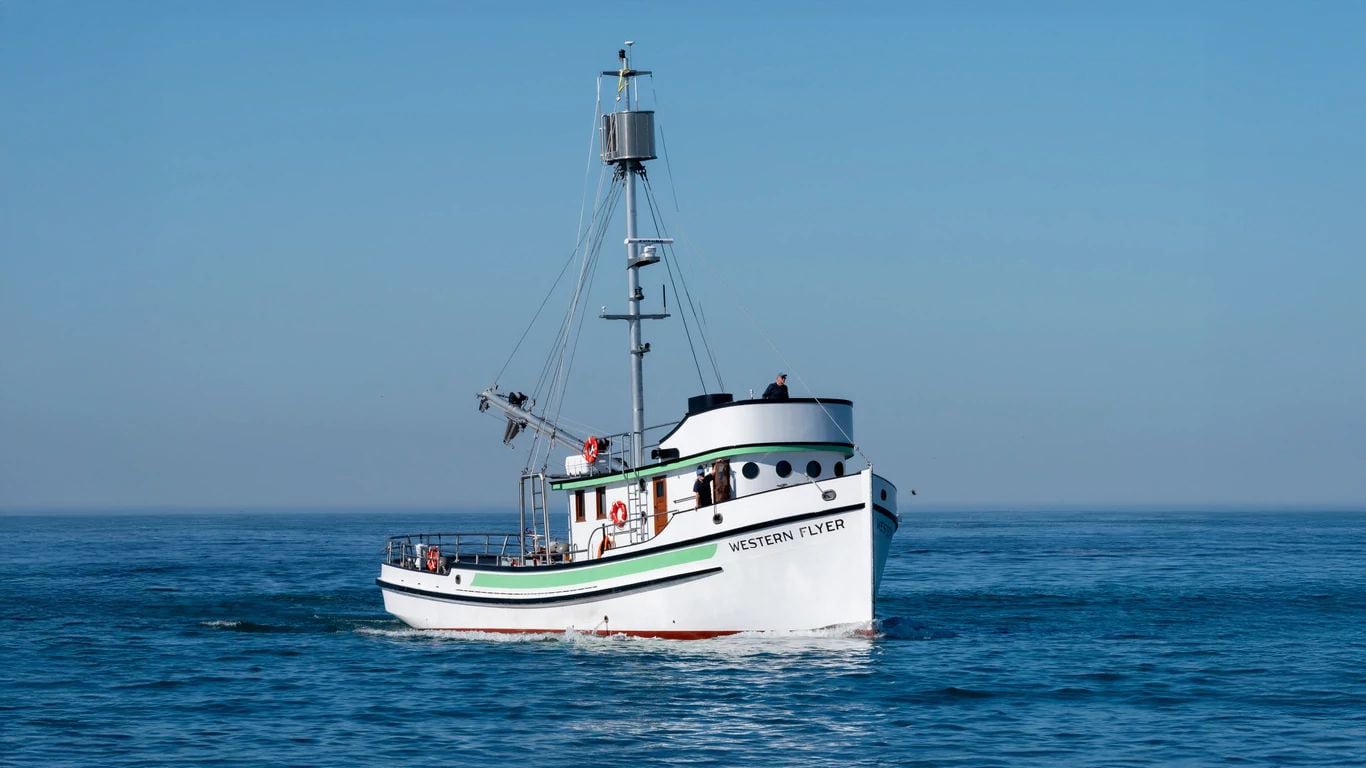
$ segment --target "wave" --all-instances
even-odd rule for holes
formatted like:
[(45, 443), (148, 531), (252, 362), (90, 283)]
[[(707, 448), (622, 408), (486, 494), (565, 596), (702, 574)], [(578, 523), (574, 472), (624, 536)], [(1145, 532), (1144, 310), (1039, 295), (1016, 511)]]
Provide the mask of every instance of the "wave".
[(469, 630), (418, 629), (409, 627), (383, 627), (365, 626), (354, 628), (355, 633), (368, 636), (402, 640), (432, 640), (519, 643), (559, 642), (578, 647), (592, 648), (618, 647), (623, 643), (643, 647), (694, 647), (718, 644), (734, 645), (750, 643), (755, 640), (770, 642), (814, 640), (871, 640), (881, 636), (876, 627), (869, 627), (865, 622), (818, 629), (793, 631), (748, 631), (701, 640), (681, 641), (673, 639), (630, 635), (623, 633), (602, 633), (596, 630), (570, 628), (559, 631), (529, 632), (504, 632)]
[(526, 643), (562, 640), (566, 637), (564, 632), (549, 633), (513, 633), (485, 632), (469, 630), (433, 630), (409, 628), (358, 627), (354, 630), (357, 634), (391, 639), (404, 640), (471, 641), (507, 643)]
[(209, 620), (199, 622), (200, 626), (231, 631), (249, 633), (295, 633), (312, 631), (308, 628), (296, 626), (263, 624), (246, 620)]
[(898, 616), (893, 616), (879, 620), (876, 625), (877, 637), (892, 640), (906, 640), (921, 641), (951, 639), (958, 637), (958, 633), (947, 630), (939, 629)]

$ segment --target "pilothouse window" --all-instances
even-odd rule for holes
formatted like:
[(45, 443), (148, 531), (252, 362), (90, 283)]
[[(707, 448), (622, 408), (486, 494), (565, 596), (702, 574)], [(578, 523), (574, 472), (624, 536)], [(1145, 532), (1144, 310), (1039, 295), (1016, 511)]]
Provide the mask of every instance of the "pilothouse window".
[(574, 491), (575, 522), (585, 522), (584, 492), (583, 488)]
[(777, 475), (781, 478), (786, 478), (790, 476), (792, 469), (791, 464), (785, 460), (780, 460), (775, 467)]
[(820, 476), (822, 471), (821, 465), (818, 461), (812, 460), (806, 465), (806, 475), (811, 478), (816, 478)]
[(605, 505), (606, 492), (606, 488), (600, 488), (596, 490), (596, 520), (602, 520), (606, 519), (606, 503)]
[(759, 468), (757, 464), (753, 462), (746, 462), (742, 468), (742, 474), (747, 479), (752, 480), (758, 477), (759, 473)]

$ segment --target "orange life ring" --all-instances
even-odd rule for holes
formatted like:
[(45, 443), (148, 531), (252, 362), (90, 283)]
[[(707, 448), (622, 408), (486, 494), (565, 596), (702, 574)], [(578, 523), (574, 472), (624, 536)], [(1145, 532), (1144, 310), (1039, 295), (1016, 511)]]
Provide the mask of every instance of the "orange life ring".
[(437, 572), (440, 562), (440, 552), (439, 547), (433, 546), (428, 546), (426, 553), (426, 566), (428, 571)]
[(591, 436), (584, 441), (582, 456), (589, 465), (596, 463), (600, 450), (599, 439), (593, 436)]
[(624, 526), (627, 520), (627, 508), (623, 501), (618, 500), (611, 506), (610, 515), (612, 522), (618, 527)]
[(609, 536), (604, 535), (603, 539), (600, 542), (597, 551), (597, 558), (601, 559), (606, 551), (611, 549), (615, 545)]

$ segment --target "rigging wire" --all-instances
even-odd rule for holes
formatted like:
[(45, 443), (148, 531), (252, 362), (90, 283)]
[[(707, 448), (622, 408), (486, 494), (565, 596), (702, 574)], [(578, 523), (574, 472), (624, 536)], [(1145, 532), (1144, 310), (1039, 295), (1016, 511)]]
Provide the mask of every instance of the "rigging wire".
[[(584, 251), (575, 290), (555, 341), (552, 345), (540, 378), (535, 389), (542, 418), (555, 414), (549, 421), (556, 423), (567, 392), (569, 376), (583, 320), (586, 316), (586, 289), (591, 284), (603, 243), (617, 203), (621, 198), (622, 187), (614, 177), (604, 202), (598, 208), (589, 226), (590, 240)], [(528, 453), (527, 467), (535, 465), (542, 443), (541, 436), (538, 431), (533, 437)], [(553, 445), (548, 438), (544, 443), (546, 465)], [(546, 394), (543, 401), (538, 398), (543, 388)]]
[[(596, 247), (601, 246), (593, 244), (600, 240), (602, 235), (597, 232), (602, 227), (598, 222), (598, 218), (605, 210), (606, 214), (605, 220), (610, 220), (611, 210), (615, 205), (616, 201), (613, 195), (613, 191), (609, 190), (607, 198), (595, 209), (594, 218), (589, 225), (590, 229), (584, 233), (585, 237), (589, 237), (587, 250), (576, 250), (575, 253), (583, 253), (586, 260), (588, 253)], [(534, 399), (539, 398), (540, 392), (549, 375), (556, 349), (565, 333), (565, 320), (561, 324), (550, 346), (548, 356), (535, 385), (532, 389)]]
[[(717, 379), (719, 391), (724, 391), (725, 387), (714, 355), (712, 351), (695, 304), (692, 298), (689, 286), (681, 262), (678, 266), (679, 279), (683, 286), (683, 295), (693, 316), (704, 349), (711, 365), (713, 374)], [(647, 178), (645, 182), (646, 196), (649, 201), (652, 215), (657, 212), (657, 203), (652, 186)], [(667, 229), (660, 220), (656, 220), (656, 225), (662, 236), (667, 237)], [(677, 257), (677, 250), (670, 246), (666, 246), (668, 256), (674, 261)]]
[[(583, 243), (586, 235), (584, 228), (584, 214), (587, 209), (588, 191), (588, 180), (591, 175), (599, 112), (601, 103), (601, 78), (595, 78), (596, 97), (593, 117), (590, 126), (584, 177), (581, 192), (581, 202), (576, 232), (575, 245), (567, 257), (561, 269), (533, 317), (524, 330), (494, 380), (493, 385), (495, 388), (545, 307)], [(600, 172), (598, 185), (593, 198), (595, 202), (600, 197), (603, 173)], [(595, 209), (588, 227), (597, 216), (599, 210)]]
[(524, 330), (515, 345), (512, 351), (494, 379), (492, 386), (496, 387), (514, 357), (547, 304), (578, 251), (578, 245), (570, 252), (555, 280), (550, 287), (533, 317)]
[[(578, 343), (582, 336), (582, 328), (588, 314), (585, 302), (585, 309), (579, 313), (578, 322), (569, 345), (567, 360), (564, 364), (560, 390), (558, 397), (555, 401), (555, 415), (550, 421), (555, 424), (559, 424), (562, 410), (568, 390), (568, 385), (576, 357)], [(587, 284), (591, 286), (597, 267), (600, 262), (600, 247), (595, 250), (587, 280)], [(548, 465), (551, 445), (547, 445), (546, 455), (542, 464), (542, 470)]]
[[(692, 301), (681, 261), (678, 266), (678, 276), (684, 287), (684, 293), (694, 317), (702, 343), (718, 385), (718, 391), (724, 391), (725, 387), (715, 355), (710, 347), (708, 330), (704, 317), (700, 317), (698, 312)], [(659, 132), (671, 194), (676, 212), (681, 213), (662, 121), (657, 120), (656, 125)], [(662, 236), (667, 237), (667, 232), (662, 224), (663, 217), (649, 180), (645, 176), (645, 187), (653, 215), (657, 213), (656, 227)], [(649, 77), (653, 106), (657, 111), (659, 107), (659, 100), (653, 75)], [(668, 246), (666, 253), (671, 261), (676, 259), (677, 253), (675, 248)], [(688, 330), (685, 314), (679, 313), (684, 320), (685, 334)], [(672, 265), (666, 263), (670, 268), (671, 284), (673, 280)], [(696, 352), (692, 349), (695, 365), (697, 365)], [(705, 393), (707, 389), (705, 381), (702, 386)], [(692, 345), (691, 335), (689, 335), (690, 350)], [(700, 365), (698, 365), (699, 376), (701, 379)], [(676, 284), (674, 293), (678, 295)]]
[[(708, 389), (697, 354), (690, 329), (686, 312), (680, 312), (680, 317), (691, 354), (703, 393), (707, 393)], [(660, 222), (660, 218), (656, 207), (656, 203), (647, 183), (646, 188), (646, 198), (649, 211), (657, 232), (663, 232)], [(674, 257), (670, 254), (664, 260), (671, 286), (673, 286), (675, 296), (679, 295), (672, 262)]]
[[(550, 290), (545, 292), (545, 296), (522, 332), (497, 375), (493, 377), (493, 388), (497, 386), (518, 352), (527, 336), (535, 326), (535, 321), (540, 320), (541, 315), (564, 276), (582, 246), (586, 233), (583, 229), (583, 216), (589, 200), (589, 177), (593, 172), (593, 143), (597, 136), (597, 112), (602, 102), (602, 81), (597, 79), (597, 104), (593, 104), (593, 120), (589, 132), (589, 151), (586, 162), (583, 166), (583, 193), (579, 199), (579, 223), (574, 235), (574, 249), (570, 250), (570, 256), (564, 257), (564, 265), (560, 267), (560, 274), (555, 276), (555, 282), (550, 283)], [(593, 201), (602, 195), (602, 175), (600, 171), (597, 189), (593, 194)], [(589, 228), (593, 224), (593, 219), (589, 219)], [(597, 218), (597, 209), (592, 215)]]
[[(735, 292), (732, 292), (732, 303), (739, 307), (781, 362), (784, 371), (792, 371), (798, 381), (808, 392), (813, 391), (797, 369), (793, 367), (763, 327), (750, 311), (748, 307)], [(822, 410), (824, 414), (852, 446), (854, 451), (871, 467), (872, 462), (819, 398), (813, 395), (812, 398)], [(680, 233), (685, 229), (681, 212), (677, 204), (677, 194), (662, 126), (659, 127), (665, 165), (674, 199)], [(660, 106), (657, 94), (654, 89), (654, 81), (651, 77), (651, 87), (656, 109)], [(709, 272), (714, 272), (707, 259), (697, 258)], [(719, 284), (729, 288), (731, 284), (724, 280), (713, 280), (711, 284)], [(706, 336), (702, 337), (705, 345)]]

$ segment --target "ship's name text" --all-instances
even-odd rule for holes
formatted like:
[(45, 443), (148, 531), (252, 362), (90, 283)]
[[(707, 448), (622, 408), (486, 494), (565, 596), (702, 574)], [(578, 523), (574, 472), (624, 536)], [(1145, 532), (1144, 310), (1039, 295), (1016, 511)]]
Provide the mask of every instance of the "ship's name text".
[(793, 541), (798, 538), (808, 538), (844, 529), (844, 518), (838, 518), (830, 521), (821, 522), (798, 526), (796, 529), (789, 529), (773, 533), (728, 542), (729, 546), (733, 552), (746, 551)]

